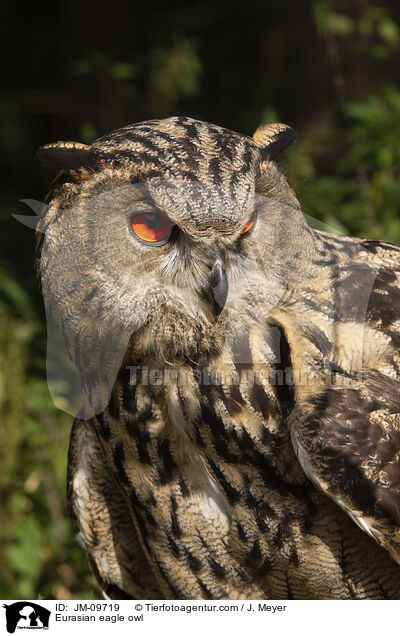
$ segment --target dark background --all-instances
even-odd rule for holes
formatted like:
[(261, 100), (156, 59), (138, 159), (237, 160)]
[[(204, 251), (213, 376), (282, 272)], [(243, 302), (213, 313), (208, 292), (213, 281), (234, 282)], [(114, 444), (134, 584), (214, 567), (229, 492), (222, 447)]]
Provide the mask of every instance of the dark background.
[(96, 598), (98, 593), (80, 548), (76, 545), (66, 511), (65, 492), (66, 451), (71, 419), (51, 403), (45, 379), (45, 328), (41, 302), (33, 272), (34, 231), (16, 221), (10, 214), (30, 214), (21, 198), (42, 200), (53, 176), (34, 159), (35, 150), (42, 144), (60, 140), (91, 141), (110, 130), (148, 118), (185, 114), (251, 135), (261, 122), (281, 121), (295, 127), (299, 141), (281, 160), (307, 215), (340, 232), (400, 242), (400, 63), (400, 2), (367, 0), (284, 0), (269, 2), (250, 0), (238, 3), (227, 2), (165, 3), (158, 8), (153, 3), (9, 2), (2, 5), (0, 34), (3, 67), (0, 100), (1, 197), (0, 210), (0, 598)]

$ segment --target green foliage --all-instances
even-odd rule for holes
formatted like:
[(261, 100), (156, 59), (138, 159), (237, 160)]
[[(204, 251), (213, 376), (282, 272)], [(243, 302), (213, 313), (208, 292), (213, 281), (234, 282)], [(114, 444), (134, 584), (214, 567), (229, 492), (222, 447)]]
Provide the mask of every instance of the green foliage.
[[(314, 18), (317, 30), (321, 38), (325, 39), (327, 55), (332, 67), (333, 83), (338, 95), (337, 108), (331, 110), (331, 119), (323, 130), (311, 130), (308, 141), (302, 142), (300, 149), (294, 149), (289, 157), (289, 173), (305, 212), (340, 232), (400, 243), (400, 101), (400, 90), (392, 83), (375, 84), (374, 91), (357, 100), (351, 99), (350, 79), (343, 70), (343, 48), (357, 58), (370, 60), (399, 55), (400, 31), (387, 8), (364, 4), (364, 11), (358, 16), (337, 12), (334, 7), (337, 3), (327, 0), (315, 0), (314, 5)], [(339, 41), (346, 42), (341, 48)]]
[(20, 285), (2, 270), (0, 274), (0, 460), (0, 491), (1, 495), (0, 518), (0, 598), (66, 598), (95, 597), (98, 593), (80, 550), (76, 544), (66, 511), (65, 488), (67, 448), (71, 418), (56, 409), (49, 398), (46, 381), (41, 368), (45, 350), (34, 346), (35, 341), (45, 342), (43, 328), (35, 317), (29, 298)]
[(160, 116), (167, 115), (173, 111), (180, 97), (192, 97), (198, 93), (202, 69), (202, 65), (198, 56), (196, 45), (192, 39), (180, 36), (173, 38), (167, 46), (155, 48), (151, 55), (151, 60), (149, 76), (149, 112)]
[[(306, 213), (345, 233), (400, 243), (400, 146), (398, 142), (400, 135), (400, 92), (392, 86), (376, 94), (359, 101), (344, 102), (342, 113), (345, 118), (340, 130), (336, 129), (312, 139), (312, 143), (301, 143), (301, 148), (293, 150), (290, 156), (288, 170), (293, 184)], [(319, 166), (322, 162), (326, 163), (329, 158), (329, 173), (323, 173)]]

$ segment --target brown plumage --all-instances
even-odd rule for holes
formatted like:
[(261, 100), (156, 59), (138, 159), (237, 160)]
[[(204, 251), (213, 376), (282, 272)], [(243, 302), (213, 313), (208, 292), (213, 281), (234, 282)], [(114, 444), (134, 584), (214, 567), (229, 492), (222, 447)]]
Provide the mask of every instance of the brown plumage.
[(61, 329), (71, 358), (79, 372), (81, 410), (72, 430), (69, 460), (68, 495), (79, 538), (103, 591), (109, 598), (300, 598), (305, 599), (400, 598), (400, 426), (399, 357), (400, 327), (400, 249), (375, 241), (333, 236), (312, 230), (305, 221), (296, 198), (274, 159), (294, 138), (287, 126), (260, 127), (252, 139), (216, 126), (181, 117), (132, 125), (109, 134), (92, 144), (52, 144), (41, 149), (41, 159), (62, 168), (50, 194), (48, 208), (39, 225), (38, 263), (46, 309)]

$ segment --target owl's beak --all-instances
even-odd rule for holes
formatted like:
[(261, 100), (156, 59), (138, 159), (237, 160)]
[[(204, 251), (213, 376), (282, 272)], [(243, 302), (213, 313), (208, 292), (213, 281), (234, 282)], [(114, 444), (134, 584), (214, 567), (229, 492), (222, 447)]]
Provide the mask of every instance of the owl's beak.
[(227, 276), (223, 265), (221, 261), (217, 260), (213, 266), (209, 280), (209, 284), (213, 301), (214, 313), (218, 316), (221, 312), (226, 302), (228, 291), (228, 285)]

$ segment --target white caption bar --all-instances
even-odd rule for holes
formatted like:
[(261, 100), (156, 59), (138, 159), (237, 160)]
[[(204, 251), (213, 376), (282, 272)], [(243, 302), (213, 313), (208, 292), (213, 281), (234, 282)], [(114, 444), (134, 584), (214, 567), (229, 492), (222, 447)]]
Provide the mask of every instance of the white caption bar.
[(148, 634), (161, 629), (163, 634), (188, 635), (204, 634), (204, 630), (229, 630), (229, 636), (246, 636), (246, 631), (262, 627), (264, 635), (270, 633), (279, 634), (279, 629), (293, 629), (296, 635), (319, 636), (337, 636), (338, 629), (345, 633), (361, 633), (365, 636), (374, 636), (382, 631), (385, 625), (396, 624), (400, 606), (398, 601), (197, 601), (79, 601), (5, 600), (0, 602), (0, 634), (14, 634), (18, 636), (34, 636), (57, 634), (72, 634), (76, 636), (91, 634), (107, 636), (138, 633)]

